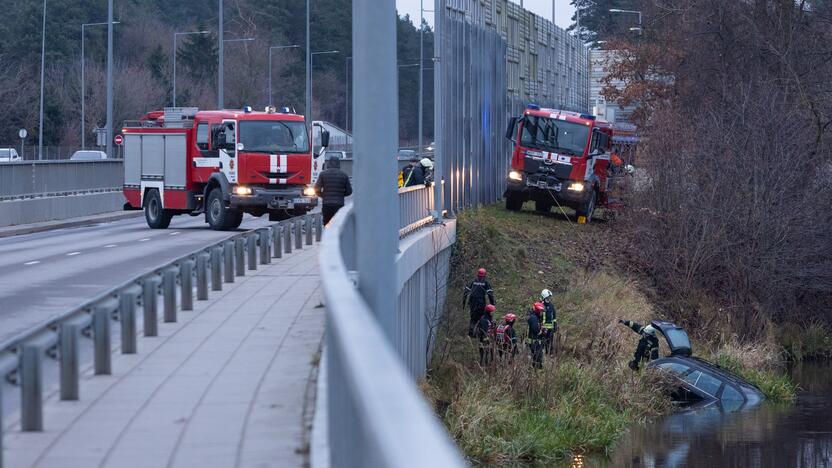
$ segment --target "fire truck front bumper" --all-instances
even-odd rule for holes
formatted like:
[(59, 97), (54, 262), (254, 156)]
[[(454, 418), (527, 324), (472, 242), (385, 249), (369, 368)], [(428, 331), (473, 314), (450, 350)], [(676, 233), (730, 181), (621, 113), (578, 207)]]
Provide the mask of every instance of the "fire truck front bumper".
[(240, 194), (236, 191), (230, 195), (230, 206), (233, 208), (263, 208), (271, 210), (284, 209), (301, 209), (310, 210), (317, 206), (318, 202), (317, 196), (309, 194), (304, 194), (304, 187), (300, 186), (296, 188), (272, 189), (257, 187), (250, 187), (251, 194)]
[(551, 177), (539, 176), (535, 174), (530, 175), (523, 173), (519, 174), (512, 170), (513, 174), (507, 178), (506, 193), (518, 194), (526, 200), (538, 201), (550, 204), (554, 202), (573, 208), (583, 206), (587, 201), (591, 192), (590, 184), (566, 180), (562, 180)]

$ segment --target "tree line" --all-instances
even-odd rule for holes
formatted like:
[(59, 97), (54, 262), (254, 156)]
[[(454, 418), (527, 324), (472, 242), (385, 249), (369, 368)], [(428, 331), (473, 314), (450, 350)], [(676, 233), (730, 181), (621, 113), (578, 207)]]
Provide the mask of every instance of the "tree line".
[[(115, 0), (115, 24), (114, 107), (116, 129), (126, 120), (134, 120), (149, 111), (172, 105), (174, 32), (207, 31), (207, 34), (179, 35), (176, 65), (177, 105), (216, 109), (218, 65), (217, 0), (194, 0), (175, 2), (160, 0)], [(225, 43), (225, 107), (236, 108), (246, 105), (261, 109), (268, 104), (269, 46), (296, 45), (300, 47), (273, 50), (272, 91), (275, 106), (288, 106), (305, 114), (305, 60), (306, 2), (281, 0), (225, 0), (225, 39), (254, 38), (250, 41)], [(44, 145), (78, 146), (80, 142), (81, 70), (81, 24), (106, 22), (107, 1), (47, 0), (44, 119)], [(33, 137), (37, 133), (38, 119), (43, 1), (21, 0), (4, 6), (4, 20), (0, 25), (0, 108), (5, 112), (5, 123), (0, 129), (0, 147), (18, 142), (17, 129), (26, 128)], [(345, 126), (347, 119), (347, 77), (347, 57), (352, 55), (351, 0), (312, 0), (311, 51), (339, 50), (337, 54), (315, 55), (313, 70), (314, 118)], [(86, 135), (88, 145), (93, 139), (93, 129), (104, 124), (106, 89), (106, 25), (85, 27)], [(418, 67), (401, 67), (399, 77), (400, 140), (417, 139)], [(398, 56), (401, 64), (419, 63), (419, 27), (407, 16), (398, 18)], [(425, 70), (425, 134), (429, 139), (433, 129), (433, 74)], [(431, 28), (424, 26), (425, 68), (432, 69), (433, 37)]]

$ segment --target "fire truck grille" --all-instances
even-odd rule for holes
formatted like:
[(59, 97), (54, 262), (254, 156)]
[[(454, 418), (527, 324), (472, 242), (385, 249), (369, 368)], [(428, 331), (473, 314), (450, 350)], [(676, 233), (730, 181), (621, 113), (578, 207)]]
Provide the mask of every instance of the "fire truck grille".
[(288, 173), (272, 172), (261, 172), (260, 174), (264, 177), (270, 179), (287, 179), (292, 177), (296, 175), (298, 173), (292, 173), (286, 172)]

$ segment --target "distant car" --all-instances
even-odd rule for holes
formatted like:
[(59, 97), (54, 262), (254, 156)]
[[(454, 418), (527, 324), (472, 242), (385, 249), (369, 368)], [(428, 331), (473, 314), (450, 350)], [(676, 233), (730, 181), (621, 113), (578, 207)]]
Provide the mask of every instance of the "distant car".
[(418, 153), (414, 150), (399, 150), (398, 153), (398, 159), (400, 160), (404, 160), (409, 161), (416, 157)]
[(433, 140), (425, 149), (426, 152), (435, 152), (436, 144), (435, 140), (434, 142)]
[(325, 159), (329, 159), (331, 157), (336, 157), (339, 159), (343, 160), (347, 158), (347, 153), (344, 151), (339, 151), (327, 150), (325, 153)]
[(70, 160), (79, 161), (84, 161), (103, 160), (107, 159), (106, 153), (102, 151), (90, 150), (81, 150), (76, 152), (71, 156)]
[(7, 162), (16, 162), (22, 160), (14, 148), (0, 148), (0, 163)]
[(670, 322), (662, 321), (652, 321), (651, 325), (662, 333), (666, 341), (671, 354), (648, 363), (648, 367), (660, 369), (669, 373), (678, 379), (679, 386), (673, 393), (673, 399), (683, 404), (699, 404), (715, 402), (736, 408), (754, 406), (764, 399), (762, 392), (755, 386), (740, 377), (717, 365), (692, 356), (690, 339), (684, 329)]

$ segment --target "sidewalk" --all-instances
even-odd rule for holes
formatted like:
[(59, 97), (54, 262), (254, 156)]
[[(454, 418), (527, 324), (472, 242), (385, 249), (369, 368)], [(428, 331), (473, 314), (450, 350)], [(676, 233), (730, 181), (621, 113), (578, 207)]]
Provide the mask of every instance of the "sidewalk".
[(314, 244), (236, 279), (235, 284), (223, 283), (223, 292), (212, 292), (208, 301), (195, 301), (194, 312), (180, 312), (178, 324), (159, 323), (159, 337), (139, 339), (139, 354), (131, 355), (113, 354), (113, 376), (93, 376), (89, 369), (81, 381), (81, 401), (61, 402), (53, 393), (44, 406), (45, 431), (41, 433), (21, 433), (15, 421), (5, 420), (15, 428), (6, 432), (4, 441), (7, 466), (48, 468), (128, 467), (299, 467), (307, 465), (309, 409), (315, 406), (306, 400), (316, 368), (324, 327), (324, 313), (317, 261), (318, 246)]

